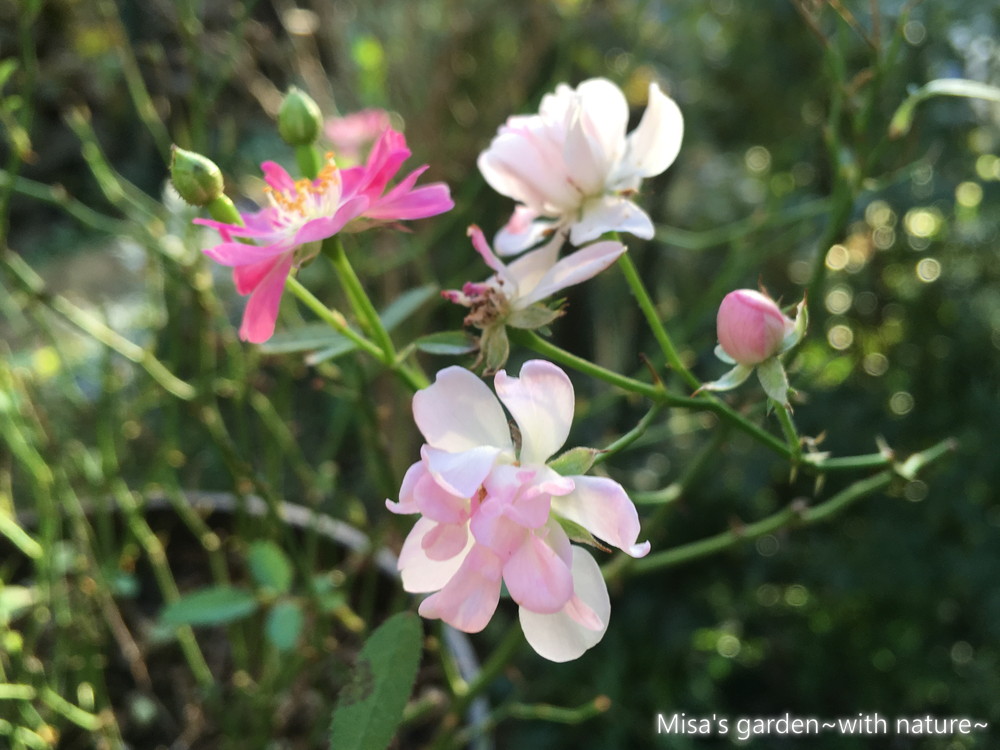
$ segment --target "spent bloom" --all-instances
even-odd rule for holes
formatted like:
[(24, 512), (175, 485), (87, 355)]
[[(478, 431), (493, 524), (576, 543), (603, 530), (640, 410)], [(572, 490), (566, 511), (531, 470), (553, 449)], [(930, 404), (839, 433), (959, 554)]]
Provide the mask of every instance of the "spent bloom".
[[(638, 544), (639, 520), (634, 506), (619, 483), (605, 477), (563, 476), (545, 462), (566, 442), (575, 406), (572, 382), (560, 368), (543, 360), (526, 361), (517, 378), (498, 371), (494, 383), (499, 402), (484, 382), (465, 368), (450, 367), (438, 372), (434, 383), (413, 396), (413, 416), (426, 441), (419, 461), (412, 465), (403, 479), (398, 502), (387, 501), (388, 509), (399, 514), (422, 514), (403, 544), (398, 563), (405, 591), (431, 594), (419, 606), (421, 616), (441, 619), (457, 629), (470, 633), (482, 631), (497, 609), (502, 583), (519, 607), (519, 619), (528, 642), (542, 656), (553, 661), (573, 660), (600, 641), (609, 623), (610, 601), (599, 567), (588, 551), (572, 545), (564, 526), (593, 535), (637, 558), (649, 552), (649, 542)], [(513, 438), (503, 405), (513, 417), (519, 438)]]
[(417, 169), (388, 191), (386, 187), (410, 153), (403, 135), (390, 129), (384, 132), (365, 165), (340, 170), (330, 154), (315, 180), (294, 180), (282, 166), (270, 161), (261, 164), (268, 204), (258, 211), (241, 214), (242, 223), (229, 223), (205, 219), (195, 219), (196, 223), (216, 228), (223, 241), (203, 252), (221, 265), (232, 267), (234, 280), (238, 293), (249, 296), (240, 331), (241, 338), (256, 343), (266, 341), (273, 334), (283, 288), (291, 270), (315, 255), (316, 248), (310, 244), (326, 239), (342, 231), (357, 231), (376, 223), (429, 217), (449, 210), (453, 205), (446, 185), (438, 183), (415, 188), (415, 182), (427, 166)]
[(607, 79), (595, 78), (581, 83), (575, 90), (564, 83), (542, 99), (539, 115), (511, 116), (478, 159), (479, 169), (491, 187), (521, 204), (496, 239), (496, 248), (503, 254), (515, 254), (532, 246), (553, 229), (569, 227), (571, 244), (581, 245), (609, 231), (627, 232), (648, 240), (655, 232), (649, 216), (631, 200), (643, 179), (660, 174), (671, 165), (679, 151), (683, 133), (683, 120), (678, 106), (652, 82), (649, 87), (647, 107), (637, 128), (626, 136), (629, 114), (628, 102), (620, 89)]
[(493, 252), (480, 228), (474, 225), (467, 229), (473, 246), (494, 273), (483, 282), (468, 282), (459, 290), (446, 290), (441, 293), (448, 300), (470, 308), (464, 324), (481, 329), (480, 352), (489, 373), (504, 365), (509, 349), (505, 326), (526, 329), (535, 329), (546, 325), (562, 314), (560, 309), (552, 309), (541, 302), (561, 290), (591, 278), (605, 269), (627, 250), (621, 242), (605, 241), (591, 244), (559, 260), (559, 251), (565, 239), (564, 232), (557, 232), (543, 245), (507, 265)]
[(728, 293), (722, 302), (717, 315), (717, 333), (719, 344), (715, 352), (718, 358), (735, 367), (722, 378), (702, 387), (707, 390), (727, 390), (736, 387), (746, 380), (756, 366), (764, 391), (779, 404), (787, 404), (788, 382), (779, 358), (801, 340), (807, 326), (807, 315), (804, 301), (797, 306), (795, 320), (789, 318), (769, 296), (758, 291), (743, 289)]

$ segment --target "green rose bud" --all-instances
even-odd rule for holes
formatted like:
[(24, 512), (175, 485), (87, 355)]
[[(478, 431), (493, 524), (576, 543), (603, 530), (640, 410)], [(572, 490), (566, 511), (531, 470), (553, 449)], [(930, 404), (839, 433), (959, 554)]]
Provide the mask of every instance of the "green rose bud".
[(314, 143), (318, 137), (322, 124), (322, 114), (316, 102), (305, 93), (296, 87), (292, 87), (286, 95), (279, 110), (278, 117), (278, 130), (283, 140), (291, 146), (308, 146)]
[(200, 207), (208, 205), (222, 195), (224, 187), (222, 173), (215, 163), (200, 154), (173, 146), (170, 170), (173, 186), (184, 201), (191, 205)]

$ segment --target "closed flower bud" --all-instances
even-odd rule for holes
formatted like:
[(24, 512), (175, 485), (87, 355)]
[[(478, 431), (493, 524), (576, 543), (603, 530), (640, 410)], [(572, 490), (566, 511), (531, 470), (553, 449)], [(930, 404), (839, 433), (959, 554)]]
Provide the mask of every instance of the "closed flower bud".
[(298, 88), (292, 87), (285, 96), (278, 113), (278, 130), (283, 140), (291, 146), (310, 146), (316, 141), (322, 126), (322, 117), (320, 109), (314, 100)]
[(744, 365), (756, 365), (777, 354), (781, 348), (786, 336), (794, 327), (793, 321), (783, 314), (774, 301), (760, 292), (745, 289), (731, 292), (722, 300), (717, 317), (717, 335), (722, 350), (737, 363)]
[(172, 184), (182, 199), (190, 205), (199, 207), (207, 205), (223, 194), (223, 177), (217, 165), (209, 159), (197, 153), (173, 146), (170, 170)]

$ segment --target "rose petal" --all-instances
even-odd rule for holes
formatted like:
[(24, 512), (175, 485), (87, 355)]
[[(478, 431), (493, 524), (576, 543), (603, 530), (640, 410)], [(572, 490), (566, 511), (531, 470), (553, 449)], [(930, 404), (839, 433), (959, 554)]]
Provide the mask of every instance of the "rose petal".
[(588, 202), (585, 206), (580, 220), (572, 226), (570, 236), (571, 243), (580, 246), (597, 238), (607, 232), (626, 232), (643, 239), (651, 239), (655, 233), (653, 225), (647, 214), (632, 202), (620, 196), (606, 195), (598, 199)]
[(574, 546), (572, 571), (574, 595), (559, 613), (543, 614), (520, 607), (519, 616), (522, 629), (528, 642), (539, 655), (554, 662), (565, 662), (578, 658), (602, 639), (610, 619), (610, 599), (599, 567), (594, 559), (585, 551), (579, 547)]
[(280, 262), (276, 263), (272, 269), (261, 281), (251, 295), (246, 306), (239, 334), (241, 339), (254, 343), (261, 343), (269, 339), (273, 334), (279, 309), (282, 292), (293, 262), (294, 254), (289, 252)]
[(530, 360), (522, 366), (519, 377), (508, 376), (505, 371), (497, 372), (495, 379), (495, 387), (499, 397), (513, 416), (520, 430), (522, 444), (519, 458), (522, 464), (542, 464), (564, 444), (569, 432), (575, 406), (573, 385), (567, 375), (557, 366), (542, 360)]
[(552, 614), (560, 611), (573, 594), (573, 580), (571, 570), (551, 546), (535, 534), (529, 534), (524, 542), (503, 566), (503, 579), (512, 598), (525, 609), (539, 613)]
[(434, 560), (429, 557), (423, 547), (423, 538), (439, 524), (428, 519), (419, 519), (404, 542), (397, 565), (401, 573), (403, 589), (411, 593), (424, 593), (438, 591), (451, 580), (472, 548), (473, 540), (470, 534), (464, 548), (451, 558), (446, 560)]
[[(546, 298), (565, 288), (589, 279), (607, 268), (628, 249), (621, 242), (607, 241), (589, 245), (569, 255), (555, 263), (538, 281), (532, 292), (514, 301), (514, 306), (519, 309), (528, 306)], [(514, 273), (513, 264), (509, 269)]]
[(608, 478), (600, 477), (573, 476), (575, 490), (567, 495), (552, 498), (552, 512), (582, 526), (599, 538), (635, 557), (641, 557), (648, 553), (650, 546), (648, 541), (637, 545), (640, 526), (637, 513), (634, 505), (620, 484)]
[(501, 406), (486, 384), (475, 375), (464, 368), (455, 366), (439, 371), (433, 384), (413, 396), (413, 414), (418, 427), (429, 444), (442, 450), (457, 452), (486, 445), (508, 450), (513, 449), (506, 417)]
[(439, 618), (459, 630), (470, 633), (480, 632), (489, 621), (499, 602), (501, 570), (500, 562), (491, 551), (479, 544), (472, 548), (451, 580), (437, 593), (424, 600), (418, 610), (421, 616), (429, 618)]

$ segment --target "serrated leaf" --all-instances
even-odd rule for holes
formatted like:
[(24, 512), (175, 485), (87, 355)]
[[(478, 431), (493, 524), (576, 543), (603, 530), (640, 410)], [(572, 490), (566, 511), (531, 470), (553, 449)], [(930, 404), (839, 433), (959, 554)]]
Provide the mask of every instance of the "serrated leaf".
[(423, 336), (415, 341), (414, 345), (418, 350), (437, 355), (462, 355), (475, 351), (477, 345), (474, 339), (463, 331), (446, 331)]
[(293, 572), (292, 566), (287, 556), (274, 542), (264, 540), (252, 543), (248, 552), (247, 561), (250, 573), (259, 586), (269, 588), (279, 593), (287, 593), (291, 587)]
[(575, 476), (584, 474), (594, 465), (597, 456), (603, 451), (597, 449), (581, 446), (569, 450), (548, 462), (548, 466), (563, 476)]
[(777, 403), (783, 405), (788, 403), (788, 380), (783, 367), (777, 357), (772, 357), (757, 366), (759, 380), (767, 395)]
[(371, 634), (358, 656), (350, 682), (341, 690), (333, 716), (330, 733), (330, 750), (384, 750), (392, 740), (412, 690), (420, 660), (422, 645), (422, 630), (419, 618), (412, 613), (404, 612), (391, 617)]
[(268, 613), (265, 625), (265, 633), (270, 643), (279, 651), (286, 651), (292, 649), (295, 645), (301, 632), (303, 624), (303, 614), (301, 608), (295, 601), (285, 600), (277, 603)]
[(258, 606), (258, 601), (252, 593), (242, 588), (221, 586), (203, 589), (184, 596), (168, 605), (162, 610), (160, 618), (163, 624), (174, 627), (184, 625), (213, 625), (224, 624), (244, 618), (255, 611)]
[(484, 375), (490, 375), (503, 367), (509, 356), (510, 350), (509, 339), (504, 325), (495, 325), (484, 330), (480, 338), (480, 357), (485, 366)]
[(437, 287), (433, 285), (426, 285), (405, 292), (399, 296), (378, 315), (387, 331), (391, 331), (429, 300), (437, 294)]
[(343, 340), (329, 347), (314, 352), (306, 356), (304, 361), (308, 365), (313, 366), (322, 362), (338, 358), (352, 352), (357, 348), (354, 342), (344, 338)]

